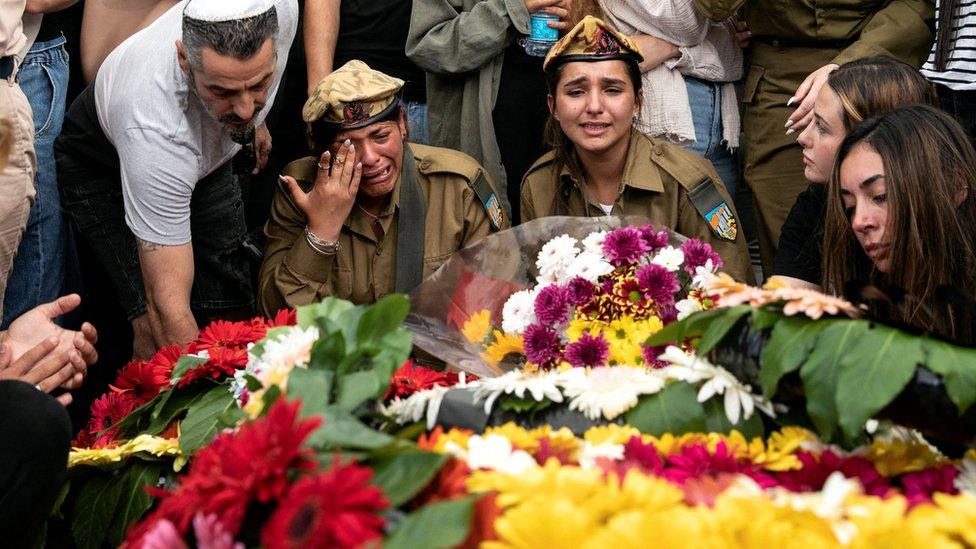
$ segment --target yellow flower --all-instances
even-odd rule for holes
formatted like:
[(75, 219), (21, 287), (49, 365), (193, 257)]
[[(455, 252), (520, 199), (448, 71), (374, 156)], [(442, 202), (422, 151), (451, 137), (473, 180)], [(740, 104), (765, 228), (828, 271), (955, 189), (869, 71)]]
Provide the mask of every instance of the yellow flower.
[(932, 450), (928, 445), (918, 441), (909, 441), (895, 438), (888, 440), (875, 440), (868, 449), (865, 457), (873, 462), (879, 473), (885, 476), (895, 476), (907, 472), (919, 471), (937, 466), (945, 462), (945, 458)]
[(473, 471), (467, 482), (468, 492), (479, 493), (494, 491), (498, 492), (496, 503), (503, 508), (508, 508), (538, 497), (560, 497), (579, 504), (590, 500), (602, 489), (604, 482), (602, 471), (598, 469), (584, 469), (574, 466), (563, 466), (554, 460), (550, 460), (544, 466), (529, 468), (516, 475), (484, 470)]
[(640, 431), (633, 427), (614, 424), (610, 424), (603, 426), (599, 426), (588, 429), (583, 436), (584, 440), (594, 446), (607, 443), (618, 444), (624, 444), (634, 436), (641, 436)]
[(486, 542), (480, 546), (484, 549), (502, 549), (515, 548), (536, 549), (542, 547), (549, 549), (578, 548), (582, 541), (593, 532), (598, 519), (583, 506), (569, 499), (555, 495), (551, 496), (539, 496), (507, 511), (494, 522), (495, 529), (500, 539), (498, 541)]
[(749, 446), (749, 458), (753, 463), (762, 467), (766, 470), (780, 472), (800, 469), (802, 465), (795, 454), (804, 442), (817, 440), (816, 435), (804, 428), (788, 426), (770, 435), (765, 445), (755, 443), (761, 439), (754, 439)]
[(806, 548), (839, 547), (840, 544), (829, 522), (806, 510), (796, 510), (788, 506), (776, 506), (766, 497), (755, 497), (743, 498), (719, 496), (714, 509), (714, 516), (721, 530), (733, 538), (733, 547), (763, 547)]
[(580, 545), (586, 549), (643, 549), (648, 547), (663, 548), (683, 548), (691, 547), (704, 549), (726, 547), (733, 547), (732, 542), (710, 521), (710, 513), (704, 509), (676, 507), (656, 511), (649, 511), (638, 509), (630, 510), (611, 517), (608, 522)]
[(179, 456), (180, 452), (177, 439), (167, 439), (146, 434), (142, 434), (114, 448), (92, 449), (72, 449), (68, 457), (68, 468), (83, 465), (95, 466), (118, 462), (131, 455), (140, 452), (144, 452), (158, 457), (171, 456)]
[(906, 500), (899, 495), (883, 498), (856, 494), (850, 496), (846, 502), (848, 520), (855, 526), (857, 534), (850, 544), (854, 547), (876, 547), (891, 546), (891, 543), (877, 544), (902, 528), (905, 521)]
[(580, 441), (571, 430), (563, 426), (557, 431), (550, 433), (548, 437), (551, 448), (553, 452), (560, 452), (564, 451), (568, 452), (570, 456), (575, 456), (582, 446)]
[(465, 338), (472, 343), (480, 343), (488, 334), (491, 329), (491, 314), (489, 310), (483, 309), (470, 317), (464, 324), (461, 331)]
[(566, 335), (569, 342), (574, 342), (580, 338), (584, 333), (594, 336), (602, 332), (605, 325), (600, 321), (577, 317), (570, 321), (566, 329)]
[(492, 364), (497, 364), (503, 360), (508, 354), (523, 354), (523, 335), (511, 335), (498, 330), (493, 330), (493, 336), (494, 340), (485, 350), (482, 355), (485, 360)]
[(547, 435), (551, 427), (547, 426), (537, 429), (531, 432), (519, 426), (513, 422), (509, 422), (500, 426), (486, 428), (482, 436), (497, 435), (502, 436), (508, 439), (514, 447), (531, 453), (537, 451), (539, 443), (538, 439)]

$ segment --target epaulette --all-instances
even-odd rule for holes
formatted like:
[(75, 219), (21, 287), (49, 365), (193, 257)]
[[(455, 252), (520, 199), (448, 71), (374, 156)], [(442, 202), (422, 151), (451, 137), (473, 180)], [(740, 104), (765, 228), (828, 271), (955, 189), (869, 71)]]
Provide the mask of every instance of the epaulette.
[(414, 152), (417, 168), (422, 174), (448, 173), (462, 176), (482, 204), (489, 220), (495, 230), (499, 230), (504, 224), (504, 212), (485, 171), (480, 164), (467, 154), (453, 150), (410, 143), (410, 147)]

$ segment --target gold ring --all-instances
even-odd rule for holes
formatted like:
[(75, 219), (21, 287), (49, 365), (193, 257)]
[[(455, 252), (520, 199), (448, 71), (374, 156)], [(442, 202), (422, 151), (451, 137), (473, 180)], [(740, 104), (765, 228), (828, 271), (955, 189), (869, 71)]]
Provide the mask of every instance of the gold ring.
[(333, 161), (333, 165), (336, 166), (342, 166), (344, 163), (345, 162), (338, 159), (337, 159)]
[(324, 165), (320, 162), (318, 163), (317, 164), (318, 168), (322, 170), (328, 170), (328, 166)]

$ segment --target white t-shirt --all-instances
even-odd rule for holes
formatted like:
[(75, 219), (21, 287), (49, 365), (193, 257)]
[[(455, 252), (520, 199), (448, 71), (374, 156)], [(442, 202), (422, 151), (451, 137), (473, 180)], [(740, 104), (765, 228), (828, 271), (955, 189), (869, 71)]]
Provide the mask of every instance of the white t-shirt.
[(599, 204), (601, 208), (607, 216), (611, 215), (614, 205), (612, 204), (609, 205), (601, 203)]
[[(189, 80), (179, 67), (175, 43), (182, 37), (182, 14), (187, 0), (183, 0), (167, 11), (149, 26), (128, 38), (112, 51), (101, 66), (96, 77), (93, 89), (100, 126), (119, 154), (126, 223), (136, 237), (149, 242), (166, 245), (183, 245), (191, 240), (190, 203), (193, 190), (198, 181), (231, 159), (240, 147), (208, 112), (190, 86)], [(262, 123), (275, 98), (297, 28), (298, 12), (297, 0), (276, 0), (279, 30), (276, 41), (277, 63), (266, 105), (257, 116), (256, 124)]]

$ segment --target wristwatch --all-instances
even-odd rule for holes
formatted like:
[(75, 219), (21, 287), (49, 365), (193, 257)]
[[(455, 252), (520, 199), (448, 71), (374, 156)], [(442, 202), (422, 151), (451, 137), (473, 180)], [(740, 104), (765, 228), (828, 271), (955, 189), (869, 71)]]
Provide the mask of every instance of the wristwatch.
[(338, 253), (340, 249), (340, 244), (338, 240), (331, 242), (317, 238), (309, 229), (306, 225), (305, 232), (306, 240), (313, 249), (322, 254), (327, 255), (334, 255)]

